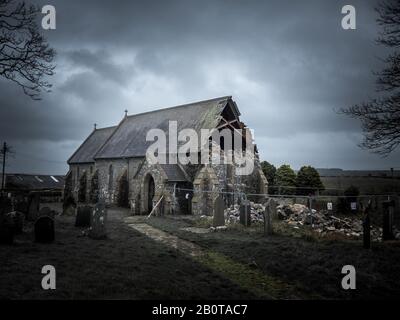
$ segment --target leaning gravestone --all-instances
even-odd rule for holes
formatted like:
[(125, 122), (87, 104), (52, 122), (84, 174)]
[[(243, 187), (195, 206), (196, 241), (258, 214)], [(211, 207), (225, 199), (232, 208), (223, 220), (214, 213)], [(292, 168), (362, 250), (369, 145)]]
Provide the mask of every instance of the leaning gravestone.
[(213, 225), (215, 227), (224, 226), (225, 224), (224, 212), (225, 204), (223, 199), (221, 195), (219, 195), (215, 202), (214, 206)]
[(49, 243), (53, 242), (55, 237), (54, 233), (54, 221), (51, 217), (45, 216), (40, 216), (36, 221), (34, 225), (35, 242), (44, 243)]
[(107, 218), (107, 211), (106, 207), (104, 203), (97, 203), (95, 207), (93, 208), (91, 218), (91, 226), (89, 230), (89, 237), (93, 239), (105, 239), (107, 236), (106, 230)]
[(75, 227), (90, 227), (91, 217), (92, 212), (92, 208), (89, 206), (81, 206), (77, 208), (77, 212), (75, 224)]
[(250, 226), (251, 222), (251, 209), (249, 201), (242, 201), (242, 205), (241, 203), (239, 210), (240, 214), (240, 223), (245, 226)]
[(30, 198), (28, 210), (28, 214), (27, 219), (31, 221), (35, 221), (37, 218), (39, 213), (40, 199), (40, 195), (38, 194), (34, 194), (30, 196)]
[(394, 215), (393, 213), (395, 204), (393, 200), (387, 200), (389, 201), (385, 201), (382, 203), (383, 209), (383, 231), (382, 238), (384, 241), (389, 240), (393, 240), (394, 238), (393, 230), (394, 220)]

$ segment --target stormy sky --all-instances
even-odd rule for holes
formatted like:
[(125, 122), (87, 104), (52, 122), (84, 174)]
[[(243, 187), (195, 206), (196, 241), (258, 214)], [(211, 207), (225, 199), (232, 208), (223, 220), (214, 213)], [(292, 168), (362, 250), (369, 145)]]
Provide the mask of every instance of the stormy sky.
[[(100, 127), (114, 125), (121, 121), (125, 108), (132, 114), (220, 96), (232, 95), (242, 114), (242, 120), (254, 130), (256, 140), (262, 159), (277, 165), (287, 163), (296, 169), (303, 165), (349, 169), (386, 169), (399, 166), (400, 151), (384, 159), (357, 146), (362, 140), (360, 123), (335, 112), (340, 108), (368, 100), (375, 95), (374, 72), (382, 67), (380, 60), (387, 52), (376, 44), (377, 30), (373, 1), (310, 1), (187, 0), (141, 1), (61, 1), (34, 1), (40, 5), (53, 4), (57, 11), (57, 30), (43, 31), (50, 44), (57, 52), (55, 76), (50, 79), (53, 84), (52, 93), (42, 94), (42, 101), (32, 101), (17, 85), (0, 78), (0, 139), (10, 143), (16, 152), (14, 158), (9, 159), (8, 172), (62, 174), (67, 172), (66, 160), (93, 129), (93, 122)], [(341, 26), (341, 7), (351, 3), (357, 10), (357, 30), (343, 30)]]

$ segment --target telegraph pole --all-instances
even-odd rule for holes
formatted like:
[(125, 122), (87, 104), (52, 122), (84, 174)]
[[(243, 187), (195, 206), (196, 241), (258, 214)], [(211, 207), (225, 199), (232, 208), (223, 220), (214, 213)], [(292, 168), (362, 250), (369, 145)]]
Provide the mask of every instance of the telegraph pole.
[(6, 160), (7, 144), (5, 141), (3, 144), (3, 147), (1, 151), (3, 157), (2, 170), (2, 179), (1, 188), (2, 192), (4, 190), (5, 176), (5, 166)]

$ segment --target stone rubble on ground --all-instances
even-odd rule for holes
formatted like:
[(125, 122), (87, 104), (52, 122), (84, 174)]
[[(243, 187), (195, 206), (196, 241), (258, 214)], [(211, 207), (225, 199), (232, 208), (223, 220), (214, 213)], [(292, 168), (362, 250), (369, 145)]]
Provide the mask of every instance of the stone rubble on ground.
[[(305, 227), (311, 227), (316, 232), (323, 236), (329, 234), (338, 233), (354, 239), (362, 239), (363, 233), (363, 226), (362, 221), (359, 217), (353, 216), (342, 218), (338, 218), (328, 211), (323, 211), (319, 212), (313, 209), (311, 211), (307, 206), (300, 204), (282, 204), (277, 206), (277, 218), (283, 221), (295, 229), (299, 229)], [(251, 219), (252, 223), (263, 223), (264, 205), (251, 202)], [(239, 205), (234, 205), (225, 209), (225, 218), (228, 224), (235, 223), (239, 223), (240, 216)], [(382, 229), (371, 225), (371, 238), (376, 241), (382, 241)], [(400, 240), (400, 230), (394, 228), (394, 235), (396, 239)]]
[[(250, 211), (251, 217), (251, 221), (252, 223), (263, 222), (263, 215), (265, 210), (265, 206), (261, 204), (252, 202), (250, 202), (251, 212)], [(233, 223), (239, 223), (240, 219), (240, 206), (236, 204), (234, 205), (229, 207), (225, 209), (225, 220), (226, 220), (228, 224)]]

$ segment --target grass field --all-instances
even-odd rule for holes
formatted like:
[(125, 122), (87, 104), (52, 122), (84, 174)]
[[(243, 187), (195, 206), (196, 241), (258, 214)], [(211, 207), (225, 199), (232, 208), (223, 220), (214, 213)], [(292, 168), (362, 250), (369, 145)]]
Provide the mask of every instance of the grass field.
[[(234, 260), (258, 269), (265, 274), (297, 287), (297, 292), (302, 292), (304, 298), (313, 297), (327, 299), (377, 299), (400, 298), (400, 242), (385, 244), (374, 243), (372, 250), (364, 250), (360, 241), (334, 241), (318, 240), (308, 236), (294, 235), (288, 236), (289, 232), (282, 232), (266, 238), (262, 236), (262, 228), (254, 228), (245, 231), (240, 228), (234, 228), (224, 232), (198, 234), (181, 230), (193, 223), (190, 219), (182, 220), (154, 217), (148, 222), (152, 225), (194, 242), (210, 250), (226, 255)], [(354, 265), (357, 272), (357, 289), (346, 291), (341, 288), (341, 270), (344, 265)]]
[[(178, 252), (154, 241), (128, 227), (122, 220), (123, 212), (111, 210), (110, 214), (109, 227), (109, 240), (95, 240), (85, 237), (80, 237), (81, 230), (74, 227), (74, 217), (56, 217), (56, 240), (54, 244), (37, 244), (32, 242), (32, 225), (28, 226), (24, 234), (17, 237), (15, 246), (0, 246), (0, 299), (206, 299), (252, 299), (256, 298), (253, 294), (232, 283), (228, 279)], [(57, 290), (43, 291), (41, 285), (42, 276), (41, 267), (48, 264), (53, 265), (57, 273)]]
[(355, 186), (359, 188), (361, 194), (385, 194), (400, 193), (400, 179), (394, 179), (379, 177), (367, 177), (345, 176), (339, 176), (337, 177), (321, 177), (321, 181), (326, 189), (346, 190), (349, 186)]
[[(154, 227), (192, 242), (201, 247), (207, 254), (199, 258), (193, 258), (157, 241), (152, 240), (128, 226), (124, 221), (128, 211), (113, 208), (109, 212), (109, 238), (105, 240), (93, 240), (82, 235), (82, 230), (74, 227), (74, 217), (58, 216), (56, 220), (56, 242), (48, 245), (33, 243), (32, 224), (26, 226), (24, 234), (17, 236), (15, 246), (0, 246), (0, 299), (254, 299), (265, 298), (256, 287), (263, 287), (271, 297), (281, 299), (313, 299), (318, 298), (329, 299), (400, 298), (400, 243), (374, 244), (372, 251), (362, 249), (359, 241), (324, 241), (298, 234), (291, 234), (282, 229), (274, 235), (267, 238), (262, 237), (260, 228), (243, 229), (239, 227), (220, 232), (198, 234), (181, 229), (199, 225), (190, 217), (153, 217), (146, 222)], [(57, 273), (57, 290), (44, 291), (41, 287), (41, 267), (48, 264), (55, 266)], [(349, 264), (354, 265), (357, 271), (357, 290), (344, 291), (340, 285), (342, 277), (341, 267)]]

